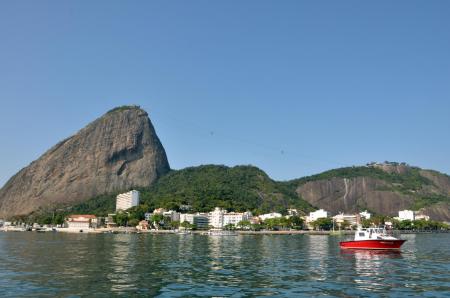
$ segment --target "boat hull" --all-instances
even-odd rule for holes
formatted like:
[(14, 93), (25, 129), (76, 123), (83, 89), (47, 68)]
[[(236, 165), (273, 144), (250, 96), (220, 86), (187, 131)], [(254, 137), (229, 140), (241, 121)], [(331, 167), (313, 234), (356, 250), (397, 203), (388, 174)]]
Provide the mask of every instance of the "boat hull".
[(348, 241), (340, 242), (340, 248), (343, 249), (364, 249), (385, 250), (396, 250), (400, 249), (400, 248), (406, 240), (377, 240), (373, 239), (375, 240), (360, 240)]

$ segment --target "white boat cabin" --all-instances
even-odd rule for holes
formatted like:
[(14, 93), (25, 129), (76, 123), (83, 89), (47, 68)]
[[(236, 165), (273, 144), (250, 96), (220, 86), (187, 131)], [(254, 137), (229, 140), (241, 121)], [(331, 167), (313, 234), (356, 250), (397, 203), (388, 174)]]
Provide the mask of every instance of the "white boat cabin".
[(395, 240), (396, 238), (389, 235), (388, 234), (385, 228), (368, 228), (366, 229), (358, 229), (355, 233), (355, 240)]

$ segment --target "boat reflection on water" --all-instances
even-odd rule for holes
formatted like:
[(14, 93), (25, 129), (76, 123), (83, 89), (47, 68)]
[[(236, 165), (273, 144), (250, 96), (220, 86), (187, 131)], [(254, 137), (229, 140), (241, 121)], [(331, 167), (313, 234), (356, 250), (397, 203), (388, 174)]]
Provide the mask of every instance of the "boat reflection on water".
[(386, 276), (389, 276), (397, 259), (403, 259), (401, 251), (379, 250), (341, 250), (340, 253), (342, 257), (348, 260), (354, 260), (354, 265), (355, 273), (354, 282), (358, 288), (367, 291), (375, 291), (380, 290), (386, 287), (385, 280)]

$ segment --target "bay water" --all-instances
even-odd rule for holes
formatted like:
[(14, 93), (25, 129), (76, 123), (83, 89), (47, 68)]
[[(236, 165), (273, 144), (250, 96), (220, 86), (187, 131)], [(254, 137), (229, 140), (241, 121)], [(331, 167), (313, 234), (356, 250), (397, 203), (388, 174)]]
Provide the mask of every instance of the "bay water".
[(340, 251), (339, 242), (352, 236), (291, 235), (254, 235), (222, 236), (161, 234), (84, 234), (17, 232), (0, 233), (0, 297), (264, 297), (445, 297), (450, 297), (450, 234), (409, 234), (401, 237), (408, 240), (399, 253), (372, 251)]

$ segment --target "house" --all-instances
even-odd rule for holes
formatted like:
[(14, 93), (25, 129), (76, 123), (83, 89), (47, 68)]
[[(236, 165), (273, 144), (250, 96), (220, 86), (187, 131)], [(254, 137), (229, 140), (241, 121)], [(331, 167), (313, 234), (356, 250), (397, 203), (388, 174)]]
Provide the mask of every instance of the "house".
[(263, 221), (268, 220), (266, 219), (281, 218), (282, 216), (282, 214), (275, 212), (271, 212), (273, 213), (264, 214), (259, 216), (259, 218)]
[(67, 227), (70, 229), (82, 231), (87, 230), (98, 227), (99, 222), (96, 216), (94, 215), (70, 215), (66, 220)]
[(149, 230), (150, 228), (149, 222), (145, 220), (141, 220), (138, 225), (137, 227), (136, 225), (136, 229), (141, 230)]

